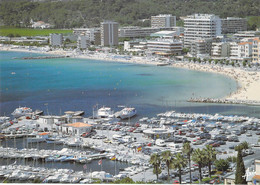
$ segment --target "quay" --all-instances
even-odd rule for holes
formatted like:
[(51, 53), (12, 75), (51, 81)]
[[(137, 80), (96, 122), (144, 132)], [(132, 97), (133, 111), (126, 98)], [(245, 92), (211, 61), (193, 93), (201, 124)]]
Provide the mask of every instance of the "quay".
[(220, 99), (204, 98), (192, 98), (187, 101), (187, 102), (204, 103), (212, 103), (229, 104), (244, 104), (249, 105), (260, 106), (260, 101), (246, 100), (234, 100), (224, 99)]
[(24, 57), (20, 59), (26, 60), (30, 59), (28, 60), (33, 59), (48, 59), (63, 58), (67, 58), (70, 56), (39, 56), (35, 57)]

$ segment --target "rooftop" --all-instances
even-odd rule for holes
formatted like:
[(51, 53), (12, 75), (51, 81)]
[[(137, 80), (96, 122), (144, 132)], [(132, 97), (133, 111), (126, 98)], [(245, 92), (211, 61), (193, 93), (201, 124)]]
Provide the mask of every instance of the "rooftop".
[(67, 124), (66, 126), (78, 128), (83, 127), (91, 127), (92, 125), (80, 122), (75, 122), (77, 123)]

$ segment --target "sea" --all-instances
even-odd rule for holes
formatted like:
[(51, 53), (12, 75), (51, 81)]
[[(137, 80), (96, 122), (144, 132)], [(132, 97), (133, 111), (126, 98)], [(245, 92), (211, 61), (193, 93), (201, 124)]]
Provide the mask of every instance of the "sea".
[(236, 81), (226, 76), (213, 73), (201, 72), (164, 66), (165, 67), (128, 63), (110, 62), (98, 60), (77, 59), (71, 58), (47, 59), (31, 59), (23, 60), (22, 57), (34, 57), (44, 55), (34, 53), (5, 51), (0, 51), (0, 116), (4, 115), (9, 116), (18, 106), (28, 106), (34, 110), (39, 109), (50, 115), (61, 115), (66, 111), (70, 110), (72, 111), (81, 110), (85, 111), (85, 117), (91, 116), (93, 111), (103, 106), (111, 107), (115, 111), (122, 109), (121, 106), (136, 107), (138, 114), (134, 120), (138, 120), (142, 117), (152, 117), (159, 113), (171, 110), (178, 112), (197, 113), (207, 113), (212, 114), (219, 113), (225, 115), (245, 115), (259, 117), (260, 108), (256, 106), (194, 103), (186, 102), (191, 98), (219, 98), (224, 97), (235, 91), (238, 87)]
[[(14, 109), (20, 106), (28, 106), (34, 110), (39, 109), (44, 111), (45, 115), (63, 115), (65, 111), (69, 110), (74, 111), (81, 110), (85, 111), (85, 117), (91, 117), (94, 109), (95, 110), (102, 106), (106, 106), (110, 107), (115, 111), (122, 109), (121, 106), (136, 107), (138, 115), (130, 121), (136, 122), (143, 117), (153, 117), (157, 114), (171, 110), (178, 112), (193, 113), (201, 113), (231, 115), (239, 115), (260, 117), (260, 107), (254, 106), (194, 103), (186, 102), (191, 98), (219, 98), (224, 97), (235, 91), (239, 87), (236, 81), (226, 76), (213, 73), (201, 72), (164, 66), (163, 67), (130, 63), (110, 62), (98, 60), (93, 60), (69, 58), (41, 59), (21, 59), (24, 57), (29, 57), (44, 56), (40, 54), (24, 52), (0, 51), (0, 116), (10, 116)], [(75, 170), (83, 170), (83, 164), (71, 163), (36, 163), (30, 160), (29, 165), (43, 166), (47, 168), (69, 168)], [(112, 174), (118, 173), (120, 169), (124, 168), (130, 165), (130, 164), (104, 160), (102, 169)], [(23, 140), (21, 139), (16, 141), (16, 146), (12, 140), (2, 143), (4, 147), (23, 147)], [(88, 164), (86, 171), (99, 171), (100, 167), (97, 160), (95, 160)], [(43, 143), (42, 144), (29, 147), (45, 149), (62, 149), (49, 144)], [(12, 164), (16, 160), (0, 160), (0, 165)], [(25, 161), (18, 160), (16, 164), (25, 164)]]

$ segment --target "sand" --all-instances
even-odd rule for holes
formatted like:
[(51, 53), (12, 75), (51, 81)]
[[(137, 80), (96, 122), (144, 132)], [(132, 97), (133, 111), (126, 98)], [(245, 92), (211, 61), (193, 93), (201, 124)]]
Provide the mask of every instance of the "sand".
[[(238, 84), (238, 90), (223, 98), (224, 99), (231, 100), (254, 101), (260, 101), (260, 72), (250, 71), (246, 71), (242, 69), (228, 66), (216, 66), (204, 64), (197, 64), (185, 62), (180, 62), (170, 65), (173, 67), (206, 72), (211, 72), (220, 74), (225, 75), (232, 78), (236, 80)], [(119, 58), (114, 58), (113, 54), (98, 53), (96, 54), (85, 54), (79, 55), (72, 51), (65, 51), (61, 49), (56, 50), (47, 52), (42, 50), (30, 50), (23, 48), (13, 48), (9, 46), (0, 46), (0, 50), (5, 51), (18, 51), (36, 53), (41, 53), (57, 55), (63, 55), (69, 56), (72, 58), (76, 58), (98, 60), (116, 62), (132, 63), (141, 64), (157, 65), (159, 63), (158, 60), (150, 59), (152, 58), (134, 56), (129, 59)]]

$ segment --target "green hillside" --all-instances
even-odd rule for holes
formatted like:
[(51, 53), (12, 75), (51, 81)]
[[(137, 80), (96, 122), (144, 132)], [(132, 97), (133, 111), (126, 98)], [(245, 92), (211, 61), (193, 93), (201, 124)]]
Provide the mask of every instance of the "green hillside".
[(221, 17), (234, 16), (238, 17), (259, 16), (260, 5), (259, 0), (83, 0), (63, 1), (55, 2), (48, 0), (41, 2), (33, 2), (22, 0), (17, 1), (13, 0), (11, 1), (0, 1), (0, 24), (8, 26), (16, 26), (24, 27), (29, 25), (31, 18), (35, 21), (41, 20), (48, 23), (55, 25), (56, 28), (65, 28), (80, 27), (84, 26), (88, 27), (100, 25), (100, 21), (104, 20), (112, 19), (118, 22), (122, 25), (132, 25), (149, 26), (149, 20), (144, 21), (143, 19), (149, 19), (151, 15), (170, 13), (178, 17), (196, 13), (212, 13), (220, 16)]

